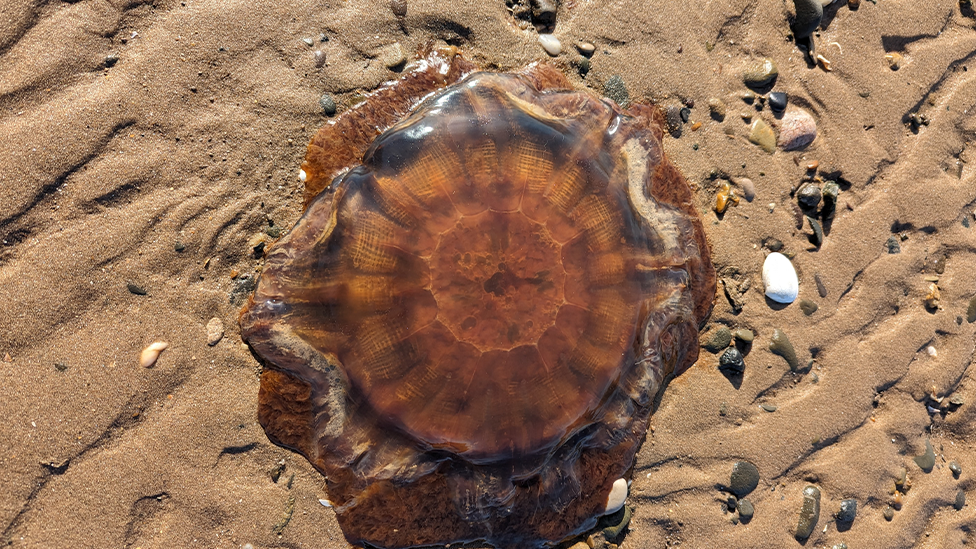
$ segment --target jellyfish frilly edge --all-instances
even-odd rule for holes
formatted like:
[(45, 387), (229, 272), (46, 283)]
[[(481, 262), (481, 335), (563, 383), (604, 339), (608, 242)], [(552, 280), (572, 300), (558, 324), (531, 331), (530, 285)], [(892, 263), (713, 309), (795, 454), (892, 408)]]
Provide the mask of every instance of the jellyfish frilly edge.
[(241, 314), (242, 335), (263, 365), (258, 417), (271, 441), (302, 453), (323, 475), (340, 525), (349, 543), (396, 548), (481, 540), (500, 547), (546, 547), (592, 527), (602, 513), (613, 482), (629, 472), (662, 388), (698, 358), (697, 332), (711, 308), (716, 282), (703, 229), (687, 182), (665, 156), (661, 145), (663, 118), (655, 107), (638, 103), (626, 109), (574, 88), (558, 70), (541, 63), (511, 74), (482, 72), (452, 49), (428, 52), (417, 64), (321, 129), (311, 141), (306, 158), (306, 211), (293, 229), (270, 248), (255, 293)]

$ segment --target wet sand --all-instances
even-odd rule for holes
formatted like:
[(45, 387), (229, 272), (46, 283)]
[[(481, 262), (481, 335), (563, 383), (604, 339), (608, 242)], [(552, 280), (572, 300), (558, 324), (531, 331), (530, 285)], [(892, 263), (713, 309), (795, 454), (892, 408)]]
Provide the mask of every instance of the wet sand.
[[(240, 340), (235, 318), (262, 263), (255, 246), (293, 225), (301, 211), (302, 187), (297, 175), (308, 139), (327, 119), (318, 102), (323, 93), (332, 93), (340, 111), (395, 75), (396, 42), (408, 58), (430, 40), (456, 44), (467, 58), (490, 70), (510, 70), (541, 59), (560, 67), (578, 86), (601, 94), (609, 78), (619, 74), (631, 97), (677, 108), (695, 102), (680, 138), (665, 138), (666, 151), (692, 183), (722, 282), (706, 333), (721, 325), (755, 332), (741, 378), (718, 371), (718, 355), (707, 352), (666, 390), (634, 470), (629, 504), (636, 510), (622, 547), (831, 547), (844, 541), (851, 548), (960, 547), (975, 540), (973, 504), (953, 509), (959, 489), (972, 499), (976, 466), (976, 380), (972, 379), (976, 331), (965, 315), (976, 290), (976, 20), (956, 2), (863, 1), (855, 12), (842, 2), (829, 6), (814, 43), (832, 70), (810, 64), (790, 38), (791, 2), (688, 3), (563, 0), (554, 25), (563, 53), (552, 58), (539, 46), (536, 29), (498, 2), (409, 2), (406, 17), (398, 20), (385, 2), (268, 3), (197, 1), (40, 3), (10, 0), (0, 11), (0, 382), (3, 542), (13, 547), (347, 547), (325, 498), (323, 478), (301, 457), (269, 443), (255, 417), (259, 366)], [(804, 150), (769, 153), (750, 143), (743, 113), (779, 125), (771, 111), (743, 101), (742, 72), (762, 57), (774, 60), (780, 73), (773, 87), (817, 120), (818, 138)], [(809, 316), (798, 305), (772, 306), (762, 295), (761, 267), (773, 239), (779, 240), (799, 273), (800, 297), (819, 305)], [(793, 190), (812, 176), (840, 184), (837, 209), (818, 248), (807, 220), (798, 229)], [(724, 507), (732, 464), (750, 460), (760, 472), (753, 520), (743, 524)], [(748, 177), (757, 193), (718, 217), (712, 209), (720, 181)], [(807, 542), (793, 539), (805, 486), (821, 490), (821, 514)], [(767, 348), (774, 328), (789, 335), (802, 366), (797, 373)], [(883, 517), (902, 467), (911, 485), (890, 522)], [(139, 366), (139, 352), (155, 340), (170, 343), (152, 369)], [(857, 518), (841, 526), (831, 516), (848, 497), (858, 501)], [(928, 442), (934, 447), (935, 466), (925, 473), (914, 460)], [(221, 320), (226, 334), (209, 347), (206, 327), (213, 317)], [(583, 78), (578, 40), (597, 46)], [(724, 121), (709, 116), (708, 98), (719, 98), (727, 107)], [(934, 281), (941, 295), (935, 310), (923, 303)], [(892, 52), (904, 56), (897, 72), (884, 57)], [(958, 479), (947, 468), (952, 460), (962, 468)], [(284, 471), (275, 483), (269, 473), (284, 463)], [(314, 51), (325, 52), (325, 65), (317, 67)], [(741, 302), (735, 310), (723, 287)]]

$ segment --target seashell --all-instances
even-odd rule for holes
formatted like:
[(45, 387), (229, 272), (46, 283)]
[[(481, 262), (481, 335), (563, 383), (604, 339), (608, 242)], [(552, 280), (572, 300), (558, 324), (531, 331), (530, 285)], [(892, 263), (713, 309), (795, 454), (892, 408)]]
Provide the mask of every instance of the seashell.
[(145, 368), (150, 368), (154, 366), (160, 355), (170, 345), (167, 342), (157, 341), (146, 347), (140, 354), (140, 365)]
[(790, 260), (783, 254), (776, 252), (772, 252), (766, 258), (763, 265), (762, 276), (766, 296), (774, 301), (785, 304), (792, 303), (798, 295), (798, 280), (796, 272)]
[(812, 116), (807, 111), (797, 108), (787, 110), (782, 120), (777, 144), (782, 150), (787, 151), (800, 149), (805, 147), (814, 141), (817, 135), (817, 128), (816, 123)]
[(607, 502), (604, 514), (611, 514), (619, 510), (625, 503), (628, 492), (628, 484), (626, 480), (627, 479), (619, 478), (613, 484), (607, 499)]

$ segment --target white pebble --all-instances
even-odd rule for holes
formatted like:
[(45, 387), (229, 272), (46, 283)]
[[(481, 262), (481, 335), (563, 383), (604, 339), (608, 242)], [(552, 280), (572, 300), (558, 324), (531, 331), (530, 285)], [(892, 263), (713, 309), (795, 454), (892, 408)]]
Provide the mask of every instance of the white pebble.
[(766, 296), (776, 302), (787, 304), (791, 303), (798, 297), (798, 278), (795, 270), (789, 259), (781, 253), (773, 252), (767, 256), (763, 265), (762, 276)]
[(306, 181), (307, 175), (305, 171), (304, 170), (300, 170), (299, 173), (299, 177), (300, 181), (304, 183)]
[(150, 368), (154, 366), (162, 351), (168, 348), (169, 344), (167, 342), (157, 341), (146, 347), (140, 354), (140, 365), (145, 368)]
[(926, 350), (929, 355), (930, 356), (934, 358), (938, 356), (938, 353), (935, 347), (930, 345), (931, 346), (927, 346)]
[(324, 506), (328, 508), (332, 508), (333, 504), (327, 499), (318, 499), (319, 503)]
[(549, 55), (554, 57), (560, 54), (562, 50), (560, 41), (552, 34), (539, 34), (539, 42)]
[(748, 202), (752, 202), (756, 195), (756, 189), (754, 184), (751, 179), (743, 177), (734, 177), (730, 180), (742, 189), (743, 196)]
[(216, 317), (211, 318), (206, 327), (207, 339), (207, 343), (210, 347), (216, 345), (222, 338), (224, 334), (224, 326), (221, 320)]
[(626, 480), (622, 478), (620, 478), (613, 483), (611, 491), (608, 497), (605, 512), (605, 514), (611, 514), (619, 510), (624, 504), (628, 494), (628, 484)]

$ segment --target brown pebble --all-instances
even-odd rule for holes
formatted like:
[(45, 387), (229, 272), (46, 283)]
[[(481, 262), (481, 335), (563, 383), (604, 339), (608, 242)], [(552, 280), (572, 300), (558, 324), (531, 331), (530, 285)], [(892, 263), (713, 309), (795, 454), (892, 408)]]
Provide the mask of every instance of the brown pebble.
[(807, 163), (805, 167), (807, 171), (815, 171), (817, 170), (819, 166), (819, 160), (815, 160), (808, 163)]
[(825, 298), (828, 294), (827, 290), (819, 274), (820, 273), (815, 273), (814, 278), (817, 288), (819, 294), (821, 298)]
[(407, 0), (391, 0), (390, 5), (391, 10), (396, 17), (401, 19), (406, 17), (407, 13)]
[(221, 320), (216, 317), (211, 318), (206, 327), (207, 341), (207, 346), (214, 346), (221, 340), (224, 335), (224, 326)]
[(848, 7), (851, 11), (855, 11), (859, 8), (860, 4), (860, 0), (847, 0), (847, 3)]
[(885, 58), (888, 63), (891, 70), (896, 71), (900, 69), (903, 63), (904, 59), (902, 55), (897, 52), (891, 52), (893, 53), (886, 54)]

